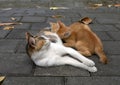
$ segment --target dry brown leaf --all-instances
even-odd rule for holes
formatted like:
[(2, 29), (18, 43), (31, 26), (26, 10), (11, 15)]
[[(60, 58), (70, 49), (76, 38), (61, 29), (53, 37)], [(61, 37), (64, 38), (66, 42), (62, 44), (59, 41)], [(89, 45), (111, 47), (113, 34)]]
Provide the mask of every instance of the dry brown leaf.
[(0, 23), (0, 26), (7, 26), (12, 25), (23, 24), (21, 23)]
[(0, 84), (5, 78), (5, 76), (0, 76)]
[(64, 16), (60, 15), (53, 15), (52, 18), (64, 18)]
[(8, 26), (6, 26), (2, 29), (6, 30), (10, 30), (14, 29), (14, 26), (12, 25)]
[(120, 7), (120, 4), (115, 4), (114, 6), (116, 7)]

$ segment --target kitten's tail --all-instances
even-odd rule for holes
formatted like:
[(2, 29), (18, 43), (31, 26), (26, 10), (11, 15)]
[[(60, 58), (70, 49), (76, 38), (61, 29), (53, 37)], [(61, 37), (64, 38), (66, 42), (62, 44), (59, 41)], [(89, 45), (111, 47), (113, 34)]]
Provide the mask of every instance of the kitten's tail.
[(96, 47), (95, 52), (100, 58), (100, 62), (104, 63), (102, 64), (107, 64), (108, 62), (108, 60), (102, 48), (97, 48)]

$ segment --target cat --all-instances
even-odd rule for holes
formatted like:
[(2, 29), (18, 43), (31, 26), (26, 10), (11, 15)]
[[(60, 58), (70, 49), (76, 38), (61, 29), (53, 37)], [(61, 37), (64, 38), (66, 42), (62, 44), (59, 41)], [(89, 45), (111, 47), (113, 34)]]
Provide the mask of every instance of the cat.
[(28, 54), (36, 65), (45, 67), (52, 66), (67, 65), (65, 64), (85, 69), (91, 72), (96, 72), (97, 70), (96, 66), (95, 68), (95, 63), (91, 60), (78, 53), (78, 52), (71, 48), (67, 47), (64, 46), (61, 40), (57, 34), (55, 33), (50, 32), (48, 31), (44, 31), (44, 32), (39, 34), (39, 35), (34, 36), (27, 32), (26, 33), (26, 38), (27, 42), (26, 49), (27, 54)]
[(81, 54), (87, 57), (87, 56), (91, 56), (93, 54), (97, 54), (100, 58), (100, 62), (105, 63), (103, 64), (107, 64), (108, 61), (106, 56), (103, 50), (103, 46), (101, 41), (97, 35), (92, 31), (88, 25), (88, 24), (92, 22), (92, 19), (91, 19), (87, 17), (84, 18), (77, 22), (75, 22), (69, 26), (67, 26), (63, 23), (60, 21), (59, 21), (56, 23), (51, 22), (50, 24), (51, 26), (51, 32), (56, 32), (59, 36), (64, 42), (64, 46), (71, 47), (75, 49)]

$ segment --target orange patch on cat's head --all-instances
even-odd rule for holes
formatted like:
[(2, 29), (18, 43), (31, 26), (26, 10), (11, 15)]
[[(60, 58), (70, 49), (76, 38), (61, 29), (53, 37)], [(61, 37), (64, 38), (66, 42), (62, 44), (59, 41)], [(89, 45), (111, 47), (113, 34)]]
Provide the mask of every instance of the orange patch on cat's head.
[(46, 41), (45, 40), (45, 39), (39, 36), (33, 36), (29, 33), (27, 32), (25, 33), (27, 42), (26, 51), (29, 56), (31, 56), (33, 52), (38, 51), (42, 48)]

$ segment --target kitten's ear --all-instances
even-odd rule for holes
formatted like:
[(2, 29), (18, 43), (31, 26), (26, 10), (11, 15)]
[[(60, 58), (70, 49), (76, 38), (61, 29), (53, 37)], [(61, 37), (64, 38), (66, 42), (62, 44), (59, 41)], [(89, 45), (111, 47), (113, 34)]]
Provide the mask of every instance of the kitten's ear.
[(26, 35), (26, 39), (28, 43), (31, 47), (35, 47), (35, 39), (34, 38), (30, 33), (26, 32), (25, 35)]
[(85, 17), (79, 21), (81, 22), (88, 25), (89, 24), (92, 22), (92, 19), (88, 17)]
[(65, 32), (64, 37), (64, 38), (68, 38), (71, 34), (71, 32), (69, 31), (67, 32)]
[(52, 32), (56, 33), (59, 29), (60, 27), (58, 23), (49, 22), (51, 23), (49, 23), (51, 27), (51, 32)]
[(58, 21), (59, 26), (61, 27), (65, 27), (65, 24), (60, 21)]

